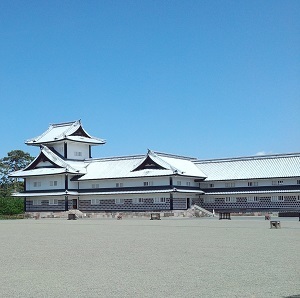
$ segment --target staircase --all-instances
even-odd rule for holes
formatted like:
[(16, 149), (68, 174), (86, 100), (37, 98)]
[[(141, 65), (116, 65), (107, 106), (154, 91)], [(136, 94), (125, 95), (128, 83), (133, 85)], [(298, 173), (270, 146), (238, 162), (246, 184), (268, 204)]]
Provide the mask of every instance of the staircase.
[(214, 211), (212, 212), (209, 211), (195, 204), (194, 204), (192, 208), (192, 209), (196, 210), (195, 209), (199, 211), (203, 214), (207, 216), (214, 217), (215, 215)]
[(77, 209), (72, 209), (66, 212), (69, 214), (75, 214), (76, 218), (82, 218), (86, 215), (84, 213)]

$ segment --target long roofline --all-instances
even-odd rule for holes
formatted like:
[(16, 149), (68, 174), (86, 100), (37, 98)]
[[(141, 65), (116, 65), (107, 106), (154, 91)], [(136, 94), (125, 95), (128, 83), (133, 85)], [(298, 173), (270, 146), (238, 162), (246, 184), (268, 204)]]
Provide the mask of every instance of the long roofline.
[[(135, 154), (131, 155), (123, 155), (119, 156), (103, 157), (98, 157), (86, 159), (85, 161), (98, 161), (117, 160), (121, 160), (135, 158), (143, 158), (148, 155), (146, 154)], [(194, 157), (191, 157), (173, 154), (165, 153), (153, 150), (148, 149), (148, 151), (150, 151), (161, 156), (165, 157), (176, 158), (190, 161), (195, 162), (193, 161), (198, 161), (198, 159)]]
[(300, 153), (287, 153), (283, 154), (273, 154), (259, 155), (235, 157), (224, 158), (208, 159), (202, 159), (204, 160), (198, 159), (195, 161), (194, 162), (198, 164), (205, 163), (211, 163), (236, 161), (251, 160), (268, 159), (281, 158), (296, 157), (300, 156)]

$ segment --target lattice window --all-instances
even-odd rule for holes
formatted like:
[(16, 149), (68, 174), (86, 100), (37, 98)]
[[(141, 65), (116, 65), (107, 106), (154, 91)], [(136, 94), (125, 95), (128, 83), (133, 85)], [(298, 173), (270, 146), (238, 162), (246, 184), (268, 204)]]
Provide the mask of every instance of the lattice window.
[(99, 205), (100, 203), (100, 199), (91, 199), (91, 205)]

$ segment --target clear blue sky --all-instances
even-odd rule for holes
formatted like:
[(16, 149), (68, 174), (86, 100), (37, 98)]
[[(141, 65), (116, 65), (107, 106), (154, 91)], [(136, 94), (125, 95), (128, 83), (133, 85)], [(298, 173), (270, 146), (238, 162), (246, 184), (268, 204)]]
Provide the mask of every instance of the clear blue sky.
[(300, 1), (254, 1), (171, 0), (167, 1), (118, 0), (112, 1), (25, 1), (1, 0), (0, 5), (0, 64), (1, 136), (0, 157), (5, 156), (10, 150), (21, 149), (36, 156), (40, 150), (24, 145), (25, 140), (40, 134), (48, 128), (49, 124), (81, 119), (84, 127), (90, 134), (106, 139), (108, 144), (93, 149), (94, 157), (143, 154), (149, 149), (201, 158), (212, 158), (253, 155), (259, 152), (274, 153), (300, 152)]

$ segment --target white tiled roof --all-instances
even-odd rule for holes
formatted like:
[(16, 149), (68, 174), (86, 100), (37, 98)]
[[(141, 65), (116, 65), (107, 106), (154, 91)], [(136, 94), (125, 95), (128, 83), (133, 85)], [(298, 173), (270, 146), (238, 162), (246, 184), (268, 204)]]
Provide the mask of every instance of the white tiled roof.
[(171, 165), (173, 169), (177, 170), (178, 174), (186, 175), (190, 176), (206, 178), (207, 177), (200, 168), (195, 165), (194, 160), (183, 158), (177, 157), (170, 155), (165, 154), (159, 155), (159, 153), (157, 153), (158, 156), (167, 163)]
[[(26, 141), (26, 144), (31, 145), (37, 145), (50, 143), (68, 139), (74, 141), (89, 143), (94, 144), (104, 144), (105, 140), (90, 136), (83, 128), (81, 124), (80, 120), (76, 121), (56, 124), (51, 124), (47, 130), (41, 135)], [(72, 136), (80, 127), (87, 136)]]
[(37, 169), (28, 170), (26, 171), (22, 170), (14, 172), (10, 174), (10, 177), (28, 177), (35, 176), (52, 175), (61, 174), (66, 172), (64, 168), (35, 168)]
[[(166, 176), (176, 174), (184, 176), (189, 176), (201, 178), (206, 177), (200, 169), (190, 160), (175, 156), (165, 156), (162, 154), (150, 152), (145, 156), (132, 156), (120, 158), (112, 158), (95, 160), (89, 163), (87, 167), (87, 173), (78, 180), (93, 180), (100, 179), (123, 178), (145, 177)], [(144, 169), (136, 171), (135, 170), (145, 159), (150, 154), (152, 159), (165, 169)]]
[(300, 177), (300, 153), (296, 153), (294, 154), (282, 154), (274, 155), (258, 156), (239, 158), (221, 159), (196, 161), (196, 165), (205, 173), (208, 178), (205, 180), (210, 181), (254, 179), (271, 178)]
[(205, 193), (205, 195), (215, 195), (213, 196), (220, 195), (244, 195), (248, 194), (252, 195), (259, 194), (270, 194), (288, 193), (296, 193), (300, 192), (300, 186), (299, 189), (284, 189), (276, 190), (272, 189), (264, 190), (246, 190), (240, 191), (237, 189), (236, 189), (233, 191), (227, 191), (213, 192)]

